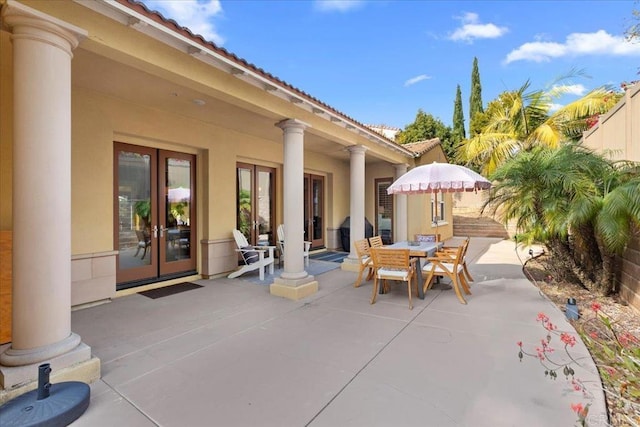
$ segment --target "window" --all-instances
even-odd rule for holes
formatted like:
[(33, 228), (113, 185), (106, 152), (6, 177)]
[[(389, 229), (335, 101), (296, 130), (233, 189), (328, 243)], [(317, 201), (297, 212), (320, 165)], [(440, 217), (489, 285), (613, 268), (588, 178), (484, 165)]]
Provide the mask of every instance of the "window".
[(431, 203), (432, 221), (433, 223), (445, 221), (445, 213), (446, 213), (445, 209), (444, 194), (434, 193), (431, 197)]

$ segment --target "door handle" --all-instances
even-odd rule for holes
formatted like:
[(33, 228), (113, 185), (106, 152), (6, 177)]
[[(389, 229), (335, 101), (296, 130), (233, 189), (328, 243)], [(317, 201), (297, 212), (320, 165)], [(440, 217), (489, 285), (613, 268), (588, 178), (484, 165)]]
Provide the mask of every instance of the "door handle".
[(164, 232), (169, 230), (169, 228), (164, 228), (163, 225), (160, 225), (159, 229), (160, 231), (160, 237), (163, 237), (164, 236)]
[(154, 224), (152, 231), (153, 233), (153, 237), (156, 238), (158, 237), (158, 227), (155, 225)]

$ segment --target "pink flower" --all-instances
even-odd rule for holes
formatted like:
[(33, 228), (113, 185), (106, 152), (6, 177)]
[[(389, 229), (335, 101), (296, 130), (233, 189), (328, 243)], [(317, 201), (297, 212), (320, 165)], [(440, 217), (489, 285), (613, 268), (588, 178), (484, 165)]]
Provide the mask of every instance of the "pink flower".
[(591, 309), (595, 312), (597, 313), (600, 309), (601, 311), (601, 304), (597, 302), (593, 302), (591, 305)]
[(546, 323), (549, 319), (547, 315), (541, 312), (540, 312), (537, 317), (538, 322), (539, 321), (543, 321), (541, 322)]
[(580, 403), (576, 403), (578, 404), (571, 404), (571, 409), (579, 415), (581, 414), (581, 413), (584, 409), (583, 405)]
[(619, 337), (620, 344), (624, 347), (628, 347), (629, 345), (638, 343), (638, 338), (628, 332), (623, 332)]
[(522, 347), (522, 341), (518, 341), (517, 344), (519, 347)]
[(563, 332), (560, 337), (561, 341), (566, 345), (568, 345), (571, 347), (573, 347), (576, 343), (576, 338), (573, 336), (567, 333)]

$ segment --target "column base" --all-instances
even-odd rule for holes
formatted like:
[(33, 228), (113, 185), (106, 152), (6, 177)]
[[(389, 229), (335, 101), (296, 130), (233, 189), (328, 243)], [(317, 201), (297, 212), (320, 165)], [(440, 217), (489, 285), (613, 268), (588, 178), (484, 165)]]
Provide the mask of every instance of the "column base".
[(342, 262), (341, 265), (341, 269), (345, 271), (359, 272), (360, 268), (360, 261), (356, 258), (345, 257)]
[[(100, 359), (91, 356), (91, 348), (84, 343), (80, 343), (77, 347), (66, 353), (46, 361), (51, 364), (51, 383), (66, 381), (79, 381), (90, 383), (100, 378)], [(41, 362), (31, 364), (11, 367), (0, 365), (0, 404), (22, 394), (37, 388), (38, 368)]]
[(274, 283), (270, 284), (270, 293), (275, 296), (278, 296), (293, 300), (298, 300), (317, 293), (318, 289), (318, 283), (312, 275), (308, 275), (303, 278), (295, 279), (287, 279), (280, 277), (274, 279)]

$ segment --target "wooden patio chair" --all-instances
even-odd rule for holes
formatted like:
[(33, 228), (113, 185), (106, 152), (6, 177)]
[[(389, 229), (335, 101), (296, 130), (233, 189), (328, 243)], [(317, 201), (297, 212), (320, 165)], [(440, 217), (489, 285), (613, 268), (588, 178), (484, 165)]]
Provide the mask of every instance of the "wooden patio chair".
[(369, 238), (369, 243), (370, 247), (375, 248), (383, 247), (384, 245), (383, 241), (381, 236), (374, 236)]
[[(277, 246), (280, 253), (279, 261), (279, 265), (281, 265), (281, 261), (283, 260), (285, 247), (285, 235), (284, 224), (279, 224), (277, 228)], [(304, 241), (303, 252), (304, 259), (305, 263), (305, 267), (309, 265), (309, 254), (311, 245), (311, 241)]]
[[(474, 280), (470, 274), (467, 267), (466, 260), (466, 255), (470, 240), (467, 236), (461, 244), (463, 247), (462, 264), (465, 276), (469, 282), (473, 282)], [(452, 253), (456, 253), (458, 246), (442, 246), (441, 251)]]
[(137, 230), (135, 231), (138, 241), (137, 248), (134, 257), (138, 257), (137, 256), (142, 248), (143, 252), (141, 259), (145, 258), (147, 250), (151, 245), (151, 241), (150, 234), (145, 230)]
[(366, 280), (370, 280), (373, 276), (373, 264), (372, 259), (369, 252), (369, 243), (367, 239), (362, 239), (354, 242), (354, 245), (359, 262), (359, 271), (357, 279), (354, 283), (354, 287), (359, 287), (361, 283), (363, 275), (364, 270), (368, 268), (369, 269)]
[(463, 304), (467, 304), (460, 289), (461, 285), (466, 294), (471, 294), (468, 283), (464, 275), (464, 269), (462, 264), (464, 247), (462, 245), (457, 248), (455, 253), (451, 252), (436, 252), (434, 256), (427, 258), (427, 262), (422, 269), (422, 274), (426, 277), (423, 286), (423, 293), (430, 289), (434, 278), (439, 277), (446, 277), (450, 278), (454, 289), (459, 300)]
[[(247, 272), (259, 270), (259, 277), (261, 281), (264, 280), (264, 275), (265, 267), (269, 266), (269, 273), (273, 275), (274, 269), (274, 252), (275, 246), (251, 246), (244, 235), (237, 229), (232, 231), (237, 248), (236, 251), (240, 253), (243, 261), (244, 265), (227, 276), (229, 278), (235, 278)], [(264, 255), (268, 252), (268, 257)]]
[(379, 248), (371, 247), (370, 251), (373, 262), (374, 274), (374, 283), (371, 300), (371, 304), (375, 304), (379, 288), (379, 282), (383, 280), (383, 288), (388, 290), (387, 281), (390, 280), (407, 282), (407, 287), (409, 302), (409, 309), (413, 309), (412, 298), (412, 286), (414, 281), (417, 280), (416, 271), (416, 259), (409, 256), (409, 249), (397, 249)]

